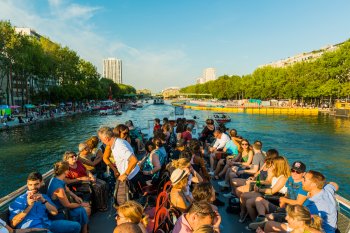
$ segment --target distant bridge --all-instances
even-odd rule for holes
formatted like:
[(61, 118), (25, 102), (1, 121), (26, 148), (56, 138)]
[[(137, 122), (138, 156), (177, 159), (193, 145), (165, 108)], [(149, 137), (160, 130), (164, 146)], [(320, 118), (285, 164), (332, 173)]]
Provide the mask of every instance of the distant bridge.
[(191, 96), (212, 96), (212, 94), (204, 94), (190, 93), (179, 93), (178, 96), (188, 96), (186, 97)]
[(161, 95), (165, 98), (176, 98), (181, 97), (185, 98), (194, 97), (210, 97), (213, 95), (211, 94), (206, 94), (190, 93), (164, 93)]

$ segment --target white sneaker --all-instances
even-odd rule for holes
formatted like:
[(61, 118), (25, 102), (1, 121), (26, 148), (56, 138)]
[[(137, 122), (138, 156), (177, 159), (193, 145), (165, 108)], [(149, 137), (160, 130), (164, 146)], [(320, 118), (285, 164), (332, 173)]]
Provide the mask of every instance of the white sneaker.
[(268, 221), (266, 217), (264, 216), (258, 216), (255, 221), (249, 224), (249, 228), (253, 230), (255, 230), (259, 227), (262, 227), (263, 228), (267, 221)]
[(222, 187), (231, 187), (224, 181), (220, 182), (218, 182), (218, 185)]
[(212, 171), (211, 171), (207, 173), (211, 176), (214, 176), (216, 174)]

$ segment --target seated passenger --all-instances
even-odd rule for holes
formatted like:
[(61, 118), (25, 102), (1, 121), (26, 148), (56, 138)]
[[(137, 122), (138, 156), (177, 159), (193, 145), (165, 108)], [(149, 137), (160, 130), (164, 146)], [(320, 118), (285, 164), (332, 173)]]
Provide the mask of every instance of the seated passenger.
[(221, 153), (227, 142), (231, 140), (230, 139), (229, 136), (225, 133), (223, 132), (226, 132), (219, 129), (216, 129), (214, 132), (214, 137), (217, 139), (212, 147), (209, 147), (210, 168), (211, 172), (210, 170), (209, 175), (214, 175), (214, 171), (215, 167), (214, 168), (216, 157), (216, 153)]
[(214, 188), (209, 182), (204, 182), (206, 183), (201, 183), (196, 185), (193, 190), (192, 193), (193, 197), (193, 201), (196, 202), (205, 201), (211, 204), (214, 211), (218, 211), (218, 209), (213, 203), (216, 199), (215, 189)]
[(215, 172), (215, 179), (218, 179), (225, 174), (230, 166), (230, 164), (235, 164), (233, 163), (238, 162), (242, 158), (239, 156), (240, 142), (237, 137), (237, 130), (233, 129), (229, 131), (231, 140), (226, 143), (223, 152), (225, 152), (227, 156), (226, 158), (221, 158), (218, 162), (214, 174)]
[(78, 147), (79, 151), (78, 155), (78, 159), (84, 166), (89, 172), (94, 173), (95, 173), (95, 168), (94, 164), (92, 160), (94, 156), (90, 148), (87, 144), (88, 143), (80, 143)]
[(169, 156), (170, 161), (172, 160), (176, 160), (180, 158), (181, 151), (182, 152), (185, 148), (185, 141), (182, 139), (181, 139), (177, 141), (175, 149), (170, 151)]
[[(305, 175), (303, 181), (303, 189), (308, 192), (308, 197), (303, 205), (309, 209), (312, 215), (319, 215), (322, 219), (322, 227), (325, 233), (334, 233), (337, 228), (337, 204), (334, 196), (339, 187), (336, 183), (332, 182), (326, 184), (326, 180), (324, 176), (319, 172), (310, 170)], [(270, 232), (275, 230), (273, 229), (279, 229), (282, 231), (287, 231), (288, 229), (286, 224), (284, 224), (268, 221), (265, 226), (265, 231)]]
[(101, 179), (104, 178), (104, 174), (106, 171), (106, 166), (104, 162), (103, 164), (103, 156), (105, 144), (104, 146), (103, 144), (99, 147), (98, 148), (99, 140), (97, 136), (93, 136), (90, 138), (85, 142), (90, 149), (92, 154), (91, 163), (86, 165), (88, 165), (93, 166), (95, 169), (95, 173), (97, 178)]
[[(277, 203), (273, 203), (263, 198), (258, 197), (255, 202), (256, 208), (259, 216), (263, 216), (266, 214), (275, 212), (279, 210), (278, 213), (267, 216), (267, 220), (273, 220), (275, 215), (277, 217), (276, 221), (277, 220), (284, 222), (285, 218), (285, 210), (286, 204), (293, 205), (302, 205), (305, 201), (307, 197), (307, 192), (302, 189), (302, 181), (305, 174), (306, 166), (302, 162), (298, 161), (293, 163), (291, 170), (291, 176), (287, 179), (286, 185), (287, 191), (285, 197), (280, 197)], [(265, 224), (266, 220), (264, 217), (261, 222), (255, 222), (250, 224), (249, 227), (252, 229), (256, 229), (257, 227), (261, 227)], [(278, 209), (280, 208), (275, 204), (279, 203), (279, 206), (284, 208)]]
[(154, 133), (161, 130), (160, 118), (159, 120), (159, 118), (155, 118), (154, 120), (154, 124), (153, 133)]
[(185, 194), (187, 190), (186, 189), (188, 184), (189, 170), (187, 169), (181, 169), (177, 168), (172, 172), (170, 180), (171, 180), (172, 184), (172, 188), (170, 194), (170, 201), (171, 205), (177, 209), (182, 212), (185, 212), (191, 204), (191, 200), (187, 199)]
[(204, 148), (207, 148), (207, 143), (209, 143), (209, 144), (213, 142), (215, 138), (214, 137), (214, 133), (215, 129), (214, 120), (210, 119), (207, 119), (206, 121), (206, 125), (203, 129), (201, 133), (201, 135), (199, 139), (203, 144)]
[(168, 144), (170, 138), (171, 132), (170, 124), (169, 123), (165, 123), (161, 126), (163, 127), (161, 128), (164, 135), (165, 135), (165, 139)]
[(182, 118), (178, 118), (176, 121), (176, 128), (175, 132), (177, 137), (177, 140), (180, 140), (181, 138), (182, 133), (186, 130), (186, 120), (185, 122)]
[[(58, 214), (52, 218), (58, 220), (64, 220), (68, 215), (71, 220), (80, 223), (82, 233), (87, 233), (88, 231), (87, 227), (88, 221), (88, 215), (86, 209), (90, 209), (89, 203), (83, 202), (83, 200), (72, 192), (69, 189), (64, 181), (69, 170), (69, 164), (66, 162), (57, 162), (54, 166), (54, 177), (50, 181), (48, 188), (47, 194), (52, 200), (58, 210)], [(76, 203), (71, 202), (67, 196), (68, 195), (73, 198)], [(69, 213), (65, 212), (66, 208)]]
[(203, 182), (203, 180), (201, 176), (194, 170), (189, 160), (184, 158), (179, 158), (181, 159), (175, 160), (171, 163), (171, 166), (175, 169), (187, 170), (189, 171), (188, 182), (184, 192), (185, 195), (187, 200), (191, 201), (192, 203), (193, 199), (192, 195), (190, 191), (190, 187), (192, 183), (192, 182), (198, 184), (202, 182)]
[(144, 159), (139, 163), (139, 166), (142, 167), (143, 178), (149, 186), (151, 181), (152, 184), (157, 184), (159, 181), (159, 177), (160, 171), (163, 165), (165, 165), (165, 156), (160, 153), (159, 152), (159, 147), (162, 144), (160, 139), (155, 139), (152, 141), (150, 141), (146, 143), (146, 151), (148, 152)]
[(193, 169), (201, 175), (205, 180), (209, 181), (210, 179), (210, 177), (208, 173), (206, 168), (205, 161), (201, 153), (201, 148), (200, 141), (197, 139), (192, 139), (189, 144), (189, 148), (191, 152), (192, 156), (191, 159), (191, 163), (193, 167)]
[(267, 188), (263, 188), (255, 186), (253, 192), (243, 193), (240, 198), (241, 202), (241, 222), (245, 218), (248, 213), (250, 218), (256, 222), (261, 222), (263, 219), (265, 222), (265, 215), (257, 216), (256, 208), (255, 204), (256, 200), (260, 200), (260, 198), (264, 195), (285, 194), (287, 190), (285, 186), (287, 180), (290, 175), (290, 170), (288, 162), (284, 157), (280, 156), (275, 158), (269, 171), (272, 177), (271, 187)]
[[(73, 221), (63, 220), (49, 220), (49, 214), (52, 216), (56, 216), (58, 213), (56, 206), (48, 196), (39, 192), (42, 182), (42, 175), (37, 172), (33, 172), (28, 175), (27, 181), (27, 185), (28, 191), (15, 199), (9, 206), (10, 216), (9, 218), (12, 226), (16, 228), (26, 229), (28, 231), (22, 231), (16, 230), (16, 232), (31, 232), (37, 230), (49, 229), (51, 232), (74, 233), (80, 233), (80, 227), (79, 223)], [(10, 227), (6, 227), (9, 232), (13, 232)], [(1, 224), (5, 226), (7, 225)], [(1, 233), (1, 227), (0, 230)]]
[(276, 149), (269, 149), (266, 153), (266, 155), (264, 163), (261, 169), (256, 173), (252, 176), (247, 179), (241, 178), (233, 178), (231, 181), (232, 190), (233, 191), (228, 194), (224, 194), (223, 196), (228, 198), (233, 197), (240, 197), (242, 193), (248, 192), (251, 191), (251, 183), (256, 181), (258, 179), (260, 180), (261, 184), (266, 185), (270, 185), (271, 183), (272, 177), (268, 177), (268, 171), (272, 164), (273, 159), (274, 159), (280, 155)]
[(250, 169), (245, 169), (239, 170), (237, 171), (237, 175), (242, 178), (248, 178), (251, 176), (252, 176), (262, 168), (265, 160), (265, 156), (262, 152), (262, 142), (260, 141), (255, 141), (253, 145), (254, 156), (253, 157), (252, 164), (250, 167)]
[(118, 226), (124, 223), (129, 222), (134, 223), (138, 225), (142, 231), (142, 233), (147, 233), (146, 228), (148, 224), (148, 217), (144, 215), (144, 208), (138, 203), (134, 201), (128, 201), (118, 207), (117, 208), (117, 215), (116, 219), (117, 223)]
[(143, 152), (145, 148), (144, 147), (143, 140), (143, 136), (140, 130), (140, 129), (134, 127), (133, 121), (129, 120), (125, 122), (125, 124), (129, 129), (129, 133), (131, 141), (131, 143), (130, 143), (133, 147), (134, 151), (135, 151), (138, 153)]
[[(96, 179), (91, 172), (88, 171), (83, 164), (79, 161), (77, 156), (75, 152), (70, 151), (66, 151), (64, 155), (63, 156), (63, 161), (67, 162), (69, 165), (69, 171), (67, 172), (65, 180), (66, 184), (71, 185), (73, 192), (80, 192), (85, 195), (84, 196), (83, 198), (85, 202), (89, 202), (91, 198), (91, 191), (89, 187), (90, 182), (96, 183)], [(87, 209), (87, 212), (89, 216), (90, 214), (91, 210)]]
[(213, 210), (211, 204), (202, 200), (201, 202), (194, 202), (190, 207), (187, 213), (180, 216), (175, 225), (172, 232), (175, 233), (191, 233), (195, 231), (203, 225), (212, 225), (213, 229), (219, 232), (219, 227), (221, 222), (221, 218), (216, 211)]
[(286, 219), (288, 223), (288, 226), (294, 230), (291, 232), (302, 232), (300, 231), (306, 232), (319, 233), (323, 232), (322, 229), (322, 219), (320, 216), (316, 215), (311, 215), (311, 214), (307, 207), (300, 205), (290, 205), (286, 207), (287, 215)]
[(181, 138), (184, 139), (186, 145), (192, 138), (192, 127), (193, 129), (192, 124), (191, 126), (190, 124), (186, 126), (186, 131), (185, 131), (181, 134)]
[[(285, 229), (289, 232), (294, 233), (300, 232), (307, 233), (319, 233), (323, 232), (322, 225), (322, 219), (320, 216), (316, 215), (312, 215), (307, 207), (299, 205), (288, 205), (286, 209), (286, 213), (287, 213), (286, 219), (287, 223), (285, 224), (281, 224), (284, 225), (284, 230), (273, 226), (270, 224), (275, 222), (269, 222), (270, 226), (266, 226), (266, 232), (270, 232), (272, 226), (273, 227), (272, 231), (286, 232)], [(262, 232), (262, 228), (258, 228), (256, 232)]]

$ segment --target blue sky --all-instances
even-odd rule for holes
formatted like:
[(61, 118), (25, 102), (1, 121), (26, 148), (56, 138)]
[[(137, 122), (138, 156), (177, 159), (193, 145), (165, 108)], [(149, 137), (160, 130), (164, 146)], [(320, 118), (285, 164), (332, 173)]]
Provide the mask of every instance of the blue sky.
[(83, 58), (92, 62), (102, 73), (102, 58), (115, 57), (123, 60), (123, 81), (138, 88), (147, 88), (156, 91), (172, 86), (182, 87), (194, 83), (196, 78), (200, 77), (204, 69), (208, 67), (216, 68), (218, 76), (226, 74), (231, 75), (235, 74), (242, 75), (251, 73), (260, 65), (301, 53), (318, 49), (326, 45), (342, 42), (350, 38), (350, 1), (342, 0), (254, 0), (178, 0), (174, 1), (160, 0), (0, 0), (0, 20), (10, 20), (14, 26), (34, 28), (39, 34), (48, 36), (54, 41), (67, 46), (76, 51)]

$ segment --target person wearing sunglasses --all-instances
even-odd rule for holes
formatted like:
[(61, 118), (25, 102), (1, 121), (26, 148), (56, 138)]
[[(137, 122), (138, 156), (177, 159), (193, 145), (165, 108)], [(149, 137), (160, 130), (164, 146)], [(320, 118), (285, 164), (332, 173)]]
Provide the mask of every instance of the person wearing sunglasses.
[[(256, 207), (257, 211), (260, 215), (264, 215), (268, 213), (272, 214), (266, 215), (268, 221), (273, 220), (277, 222), (285, 222), (286, 213), (285, 209), (286, 205), (303, 205), (303, 204), (307, 198), (307, 193), (302, 187), (302, 183), (304, 175), (306, 170), (306, 166), (303, 162), (299, 161), (295, 161), (292, 165), (291, 170), (291, 176), (287, 180), (286, 185), (287, 191), (285, 196), (279, 198), (279, 206), (276, 205), (265, 199), (260, 199), (255, 202)], [(255, 223), (250, 224), (250, 228), (255, 229), (259, 226), (261, 226), (265, 223), (253, 222)]]
[[(317, 171), (310, 170), (306, 172), (302, 180), (302, 189), (308, 192), (308, 196), (306, 200), (302, 205), (309, 209), (311, 215), (319, 215), (322, 219), (322, 226), (323, 232), (330, 233), (336, 232), (337, 228), (337, 203), (335, 199), (335, 193), (339, 188), (338, 184), (334, 182), (327, 183), (324, 175)], [(266, 223), (264, 230), (266, 232), (289, 232), (293, 231), (292, 227), (288, 224), (283, 223), (279, 223), (275, 221), (270, 221)]]

